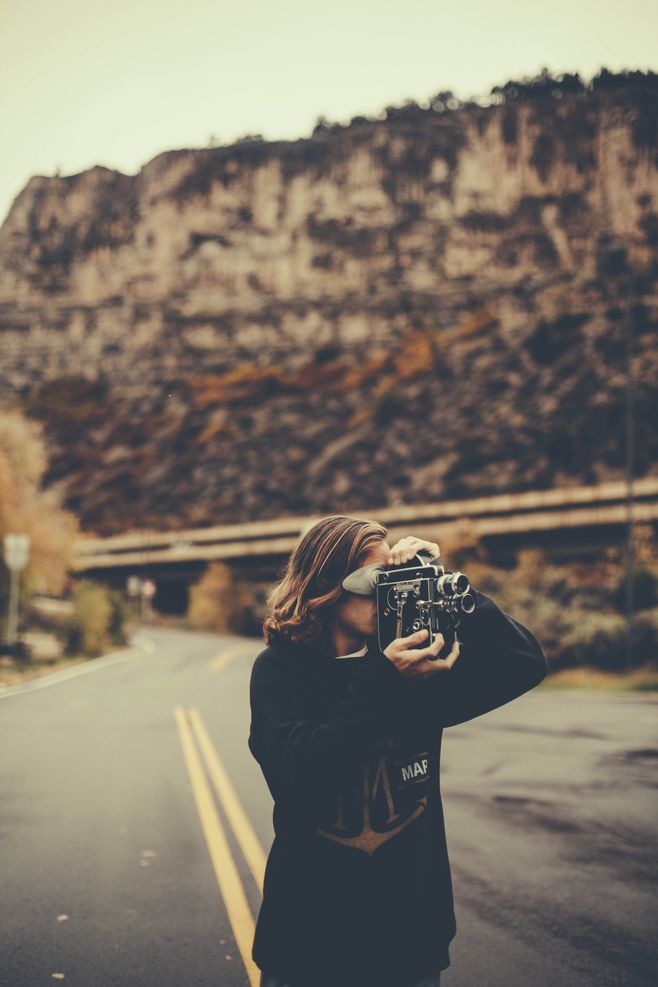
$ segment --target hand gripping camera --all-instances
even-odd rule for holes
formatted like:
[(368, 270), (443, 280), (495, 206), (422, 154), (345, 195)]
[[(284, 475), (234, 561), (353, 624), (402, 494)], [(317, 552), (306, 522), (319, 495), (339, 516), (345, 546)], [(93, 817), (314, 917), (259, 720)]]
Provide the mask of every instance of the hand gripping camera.
[(342, 583), (344, 590), (361, 595), (376, 596), (379, 647), (383, 651), (392, 640), (426, 629), (428, 634), (424, 641), (414, 647), (425, 648), (432, 643), (435, 633), (442, 633), (446, 645), (436, 657), (442, 658), (448, 655), (457, 637), (457, 631), (462, 615), (475, 612), (476, 598), (467, 578), (461, 571), (454, 572), (444, 567), (441, 555), (432, 558), (425, 553), (418, 553), (411, 561), (395, 566), (385, 566), (378, 564), (363, 567), (349, 574)]

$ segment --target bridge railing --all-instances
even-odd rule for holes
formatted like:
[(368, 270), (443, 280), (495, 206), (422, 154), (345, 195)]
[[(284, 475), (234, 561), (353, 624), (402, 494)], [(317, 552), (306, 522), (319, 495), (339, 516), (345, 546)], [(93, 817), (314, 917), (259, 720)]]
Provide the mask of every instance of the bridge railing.
[[(629, 501), (626, 481), (614, 481), (594, 485), (504, 494), (460, 500), (419, 504), (393, 505), (351, 512), (356, 516), (367, 517), (385, 524), (392, 536), (414, 524), (422, 524), (424, 534), (438, 538), (458, 522), (468, 521), (479, 536), (586, 526), (621, 524), (628, 519)], [(173, 531), (138, 531), (110, 537), (81, 539), (75, 544), (74, 570), (81, 570), (143, 565), (149, 563), (172, 563), (289, 554), (301, 534), (318, 516), (294, 516)], [(635, 523), (658, 521), (658, 480), (658, 476), (634, 480), (630, 506)]]

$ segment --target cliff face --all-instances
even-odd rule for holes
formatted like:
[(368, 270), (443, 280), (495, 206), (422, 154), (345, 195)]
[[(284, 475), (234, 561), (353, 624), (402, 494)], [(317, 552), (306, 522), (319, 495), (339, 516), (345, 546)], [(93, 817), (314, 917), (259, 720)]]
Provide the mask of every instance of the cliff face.
[[(356, 120), (346, 128), (317, 128), (311, 138), (291, 143), (247, 141), (228, 147), (162, 153), (132, 178), (99, 167), (67, 178), (33, 177), (17, 198), (0, 232), (0, 394), (17, 398), (49, 424), (55, 451), (51, 478), (63, 481), (70, 503), (100, 530), (118, 530), (136, 523), (186, 524), (408, 499), (425, 499), (605, 478), (622, 470), (624, 335), (634, 327), (638, 410), (638, 473), (655, 464), (656, 438), (645, 417), (655, 415), (656, 355), (650, 346), (658, 304), (658, 150), (656, 105), (622, 90), (439, 111), (403, 108), (383, 120)], [(623, 247), (626, 267), (616, 266), (610, 243)]]

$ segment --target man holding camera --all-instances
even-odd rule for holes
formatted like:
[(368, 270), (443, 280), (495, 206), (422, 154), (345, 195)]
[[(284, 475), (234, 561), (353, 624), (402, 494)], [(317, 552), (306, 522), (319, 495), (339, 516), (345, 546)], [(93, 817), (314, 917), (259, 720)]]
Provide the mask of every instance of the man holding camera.
[(389, 547), (386, 528), (374, 522), (338, 515), (316, 521), (301, 537), (269, 599), (270, 612), (264, 624), (267, 646), (254, 661), (250, 689), (252, 718), (248, 746), (261, 767), (274, 801), (274, 840), (267, 864), (263, 897), (252, 954), (262, 972), (261, 987), (439, 987), (441, 970), (450, 966), (449, 944), (457, 931), (441, 798), (439, 773), (442, 730), (503, 705), (537, 685), (547, 673), (546, 656), (530, 631), (503, 611), (490, 598), (474, 589), (475, 609), (461, 618), (457, 638), (447, 654), (442, 634), (429, 641), (427, 628), (379, 647), (377, 603), (370, 582), (357, 571), (369, 566), (392, 571), (413, 561), (420, 552), (439, 557), (439, 545), (409, 536)]

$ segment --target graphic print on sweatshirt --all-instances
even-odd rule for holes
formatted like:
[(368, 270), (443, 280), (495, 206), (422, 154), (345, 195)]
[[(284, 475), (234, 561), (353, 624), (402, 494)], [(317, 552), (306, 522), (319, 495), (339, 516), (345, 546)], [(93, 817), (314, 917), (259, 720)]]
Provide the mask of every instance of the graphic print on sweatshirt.
[(333, 818), (325, 820), (317, 828), (317, 833), (321, 836), (343, 845), (357, 848), (371, 855), (382, 845), (398, 835), (427, 809), (427, 788), (429, 769), (429, 756), (426, 750), (401, 749), (391, 737), (375, 746), (364, 768), (360, 784), (342, 792), (338, 798)]

